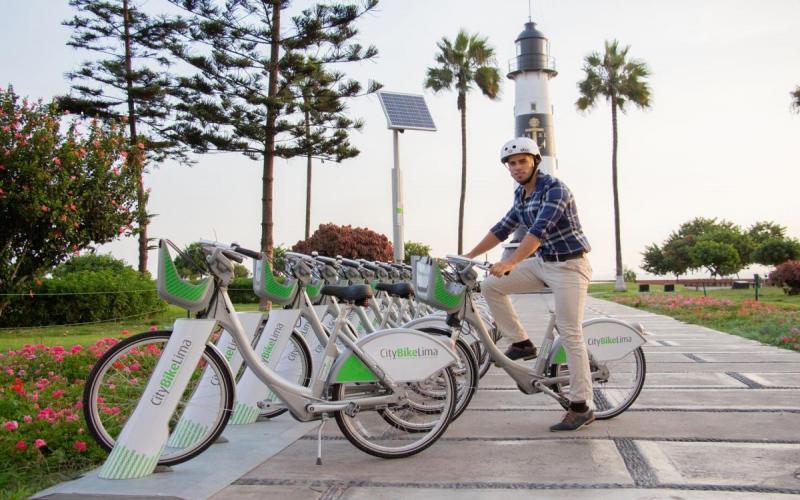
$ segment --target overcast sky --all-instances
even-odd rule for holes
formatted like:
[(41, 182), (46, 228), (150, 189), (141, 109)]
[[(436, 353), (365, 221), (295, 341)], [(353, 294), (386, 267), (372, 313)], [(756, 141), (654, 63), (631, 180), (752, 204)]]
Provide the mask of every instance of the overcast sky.
[[(789, 92), (800, 83), (800, 37), (797, 33), (800, 1), (658, 0), (534, 0), (533, 19), (549, 39), (559, 75), (551, 81), (559, 172), (576, 196), (581, 220), (593, 248), (590, 257), (597, 279), (611, 279), (614, 267), (610, 112), (605, 102), (588, 114), (577, 113), (574, 106), (583, 58), (612, 38), (631, 46), (630, 55), (646, 61), (652, 70), (653, 109), (644, 112), (632, 107), (620, 121), (620, 180), (623, 262), (638, 272), (644, 245), (661, 241), (680, 224), (696, 216), (725, 218), (746, 227), (760, 220), (773, 220), (787, 227), (791, 236), (800, 238), (800, 115), (791, 113)], [(400, 137), (401, 166), (404, 173), (406, 239), (430, 244), (436, 256), (456, 252), (460, 159), (459, 117), (454, 93), (433, 94), (423, 89), (424, 70), (433, 64), (437, 41), (443, 36), (454, 37), (460, 27), (488, 37), (504, 75), (514, 54), (514, 41), (529, 16), (527, 0), (381, 0), (378, 11), (359, 22), (361, 44), (376, 44), (380, 56), (374, 61), (345, 67), (353, 78), (378, 80), (390, 91), (424, 94), (439, 131), (433, 132), (408, 131)], [(167, 162), (151, 172), (144, 182), (152, 189), (149, 210), (155, 214), (149, 234), (185, 245), (201, 237), (232, 241), (257, 249), (260, 236), (261, 164), (236, 154), (202, 156), (191, 169)], [(392, 137), (376, 97), (368, 97), (352, 103), (351, 115), (365, 119), (365, 130), (352, 138), (362, 155), (341, 164), (315, 165), (311, 227), (330, 222), (371, 228), (392, 238), (391, 193)], [(64, 46), (71, 32), (59, 23), (74, 14), (64, 0), (0, 0), (0, 85), (13, 84), (18, 94), (47, 99), (69, 90), (63, 74), (89, 55)], [(468, 96), (468, 181), (465, 240), (468, 250), (510, 207), (513, 183), (498, 161), (499, 147), (514, 134), (512, 81), (504, 80), (500, 100), (492, 101), (475, 92)], [(275, 174), (275, 243), (292, 245), (304, 236), (305, 161), (277, 160)], [(136, 264), (136, 242), (130, 238), (101, 248)], [(162, 0), (147, 0), (146, 7), (154, 10)], [(156, 252), (151, 252), (150, 269), (155, 270)], [(295, 0), (296, 8), (312, 3)]]

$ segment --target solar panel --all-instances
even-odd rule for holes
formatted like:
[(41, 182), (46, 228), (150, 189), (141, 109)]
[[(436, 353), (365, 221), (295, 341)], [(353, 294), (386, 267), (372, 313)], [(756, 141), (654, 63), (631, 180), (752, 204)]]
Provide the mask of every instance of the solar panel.
[(378, 96), (387, 119), (388, 129), (410, 129), (435, 131), (436, 127), (422, 95), (418, 95), (395, 93), (379, 91)]

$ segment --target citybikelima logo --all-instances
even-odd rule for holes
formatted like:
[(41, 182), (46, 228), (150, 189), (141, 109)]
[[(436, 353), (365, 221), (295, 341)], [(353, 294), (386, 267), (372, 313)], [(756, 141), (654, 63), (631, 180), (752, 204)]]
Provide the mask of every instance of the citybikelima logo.
[(593, 338), (589, 338), (586, 343), (590, 346), (597, 346), (614, 345), (626, 343), (630, 343), (633, 341), (633, 337), (615, 336), (617, 337), (605, 336), (607, 337)]
[(162, 376), (155, 394), (151, 397), (150, 401), (153, 405), (158, 406), (163, 403), (164, 399), (169, 395), (170, 390), (186, 356), (190, 349), (192, 341), (188, 339), (184, 339), (177, 351), (174, 355), (169, 366)]
[(266, 362), (268, 361), (284, 327), (283, 323), (279, 323), (271, 334), (267, 344), (262, 350), (261, 355), (261, 359)]
[(401, 348), (394, 349), (384, 348), (380, 350), (380, 356), (385, 359), (426, 358), (434, 358), (438, 356), (439, 350), (435, 348), (424, 348), (420, 347), (416, 348), (410, 347), (399, 347)]

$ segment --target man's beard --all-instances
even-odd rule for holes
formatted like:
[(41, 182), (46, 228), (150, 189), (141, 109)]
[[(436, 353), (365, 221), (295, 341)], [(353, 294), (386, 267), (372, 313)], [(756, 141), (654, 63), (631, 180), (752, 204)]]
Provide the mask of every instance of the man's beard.
[(521, 185), (525, 185), (531, 181), (534, 177), (535, 176), (537, 171), (537, 167), (534, 167), (533, 171), (532, 172), (528, 178), (522, 181), (519, 181), (517, 182)]

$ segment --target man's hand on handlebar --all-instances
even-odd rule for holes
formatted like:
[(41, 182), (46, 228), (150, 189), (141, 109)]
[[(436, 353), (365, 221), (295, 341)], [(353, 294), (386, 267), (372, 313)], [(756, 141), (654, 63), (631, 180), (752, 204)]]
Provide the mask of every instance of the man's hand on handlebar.
[(516, 265), (504, 261), (500, 261), (493, 264), (489, 269), (490, 274), (497, 277), (501, 277), (509, 274)]

